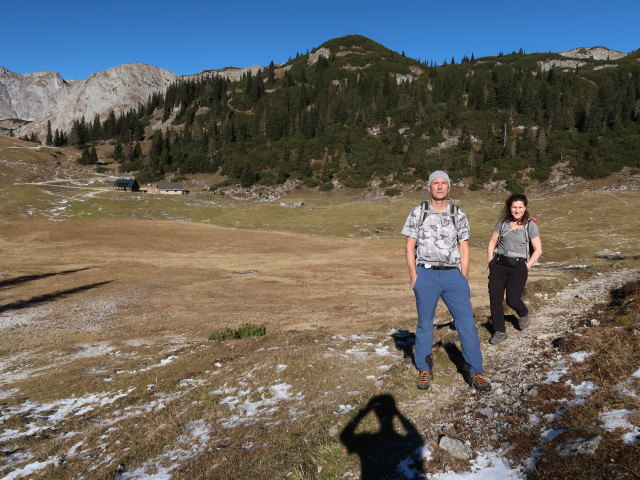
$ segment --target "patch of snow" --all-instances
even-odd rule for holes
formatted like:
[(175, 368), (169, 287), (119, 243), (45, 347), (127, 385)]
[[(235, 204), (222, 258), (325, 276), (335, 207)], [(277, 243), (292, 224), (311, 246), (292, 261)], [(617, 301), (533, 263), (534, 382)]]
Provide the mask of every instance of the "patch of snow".
[(47, 466), (57, 464), (60, 460), (59, 458), (55, 457), (42, 462), (34, 462), (26, 465), (19, 469), (14, 470), (0, 480), (11, 480), (22, 477), (26, 476), (31, 475), (47, 467)]
[(73, 397), (44, 404), (38, 404), (29, 400), (19, 407), (6, 407), (4, 413), (4, 418), (9, 418), (18, 414), (25, 418), (48, 422), (51, 425), (43, 426), (36, 426), (30, 423), (25, 425), (26, 430), (5, 429), (0, 435), (0, 441), (7, 441), (26, 436), (34, 435), (42, 431), (49, 429), (69, 416), (81, 416), (97, 408), (112, 404), (119, 399), (125, 397), (136, 388), (131, 386), (127, 391), (119, 391), (115, 393), (106, 392), (87, 395), (83, 397)]
[(382, 346), (376, 347), (375, 352), (377, 354), (381, 356), (384, 356), (393, 355), (389, 350), (389, 346), (387, 345)]
[[(235, 413), (222, 422), (223, 428), (231, 428), (245, 424), (251, 424), (263, 418), (268, 418), (279, 409), (278, 404), (285, 401), (293, 401), (299, 403), (304, 399), (304, 395), (299, 392), (295, 394), (291, 392), (291, 385), (284, 383), (272, 385), (271, 386), (258, 388), (256, 393), (260, 393), (260, 399), (253, 401), (249, 398), (252, 392), (250, 390), (238, 391), (236, 396), (228, 396), (218, 403), (226, 405)], [(290, 408), (290, 413), (293, 419), (297, 418), (298, 411)]]
[(578, 362), (582, 362), (593, 353), (580, 351), (581, 352), (575, 352), (570, 354), (569, 357), (573, 359), (574, 361)]
[(417, 463), (420, 464), (424, 461), (431, 461), (433, 457), (431, 450), (426, 446), (420, 446), (410, 455), (399, 463), (396, 470), (407, 479), (412, 479), (419, 478), (421, 472), (413, 466)]
[(17, 395), (20, 391), (19, 389), (15, 388), (16, 389), (4, 390), (0, 390), (0, 400), (3, 400), (10, 397)]
[(206, 380), (202, 379), (192, 379), (188, 378), (190, 379), (185, 379), (181, 380), (178, 384), (179, 387), (194, 387), (202, 385), (206, 383)]
[(617, 429), (628, 430), (622, 437), (623, 443), (628, 444), (640, 443), (640, 429), (628, 421), (627, 416), (640, 412), (640, 409), (631, 411), (622, 409), (598, 414), (600, 419), (603, 423), (604, 428), (608, 431), (613, 431)]
[(333, 413), (337, 415), (342, 414), (348, 413), (354, 410), (355, 407), (351, 406), (353, 405), (346, 404), (340, 404), (338, 410), (339, 411), (334, 411)]
[(30, 325), (34, 319), (42, 318), (52, 313), (51, 310), (39, 308), (33, 308), (24, 310), (19, 313), (7, 313), (0, 315), (0, 330), (19, 325)]
[(584, 381), (578, 385), (571, 385), (571, 389), (572, 388), (576, 397), (575, 404), (581, 404), (585, 402), (585, 398), (591, 395), (598, 387), (592, 382), (588, 381)]
[(484, 452), (479, 454), (477, 458), (471, 461), (471, 471), (462, 473), (450, 471), (445, 473), (440, 473), (430, 476), (431, 479), (438, 480), (494, 480), (498, 479), (505, 480), (524, 480), (526, 476), (521, 466), (513, 468), (509, 467), (508, 460), (499, 457), (496, 453), (490, 452)]
[(546, 443), (553, 440), (566, 431), (567, 431), (567, 429), (561, 428), (559, 429), (548, 429), (543, 431), (540, 436), (541, 436), (542, 441)]
[(171, 478), (171, 472), (180, 466), (181, 463), (195, 456), (202, 451), (203, 451), (210, 439), (211, 429), (203, 419), (189, 422), (182, 427), (185, 433), (177, 438), (176, 442), (177, 446), (173, 449), (163, 453), (156, 457), (145, 462), (138, 468), (131, 472), (124, 472), (118, 477), (127, 480), (141, 479), (148, 480), (167, 480)]
[(554, 383), (560, 381), (561, 378), (568, 373), (569, 369), (566, 366), (566, 360), (560, 360), (556, 369), (547, 372), (547, 378), (541, 383), (545, 384)]

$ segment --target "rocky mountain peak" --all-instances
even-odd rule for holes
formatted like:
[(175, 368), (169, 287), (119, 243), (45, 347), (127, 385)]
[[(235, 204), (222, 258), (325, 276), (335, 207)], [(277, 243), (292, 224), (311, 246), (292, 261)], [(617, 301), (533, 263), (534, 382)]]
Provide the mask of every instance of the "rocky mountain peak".
[(586, 48), (582, 47), (558, 53), (563, 56), (573, 58), (601, 60), (617, 60), (626, 56), (626, 54), (621, 52), (598, 46), (599, 47), (592, 47)]
[(37, 119), (44, 115), (47, 109), (48, 101), (51, 96), (62, 90), (68, 85), (57, 72), (47, 71), (39, 71), (22, 75), (11, 71), (4, 67), (0, 67), (0, 118), (17, 118), (27, 120)]
[[(96, 114), (103, 118), (112, 110), (117, 113), (147, 101), (148, 97), (153, 93), (166, 90), (170, 84), (182, 77), (167, 70), (141, 63), (132, 63), (117, 66), (102, 72), (95, 73), (86, 79), (66, 83), (57, 72), (39, 72), (23, 75), (8, 72), (4, 77), (0, 74), (0, 118), (17, 118), (33, 120), (33, 122), (20, 128), (15, 134), (20, 135), (38, 134), (41, 138), (46, 131), (47, 121), (51, 122), (52, 129), (69, 130), (74, 120), (84, 117), (91, 121)], [(10, 109), (16, 105), (37, 105), (38, 109), (27, 110)], [(21, 84), (14, 80), (3, 80), (18, 75)], [(2, 84), (11, 86), (15, 84), (15, 88), (2, 90)], [(2, 110), (4, 104), (7, 108)]]

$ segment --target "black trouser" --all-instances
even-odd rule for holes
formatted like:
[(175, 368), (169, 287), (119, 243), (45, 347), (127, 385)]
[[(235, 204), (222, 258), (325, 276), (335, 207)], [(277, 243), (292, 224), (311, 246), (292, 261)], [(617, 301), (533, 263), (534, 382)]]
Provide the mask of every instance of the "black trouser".
[(505, 327), (503, 301), (505, 289), (507, 304), (521, 317), (528, 315), (528, 310), (522, 299), (524, 289), (528, 276), (528, 269), (524, 261), (516, 267), (499, 265), (494, 258), (489, 264), (489, 280), (488, 285), (490, 300), (490, 305), (492, 324), (494, 331), (505, 332)]

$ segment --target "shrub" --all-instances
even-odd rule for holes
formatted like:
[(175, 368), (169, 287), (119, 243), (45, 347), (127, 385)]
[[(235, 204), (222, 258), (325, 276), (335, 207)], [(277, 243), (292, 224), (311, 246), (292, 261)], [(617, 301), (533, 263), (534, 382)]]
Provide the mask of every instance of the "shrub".
[(385, 190), (384, 195), (389, 197), (401, 195), (402, 191), (398, 188), (393, 187)]
[(263, 325), (257, 325), (248, 323), (235, 330), (228, 328), (217, 330), (211, 333), (208, 338), (210, 340), (223, 341), (229, 339), (237, 339), (249, 337), (264, 336), (266, 333), (266, 327)]
[(512, 193), (512, 194), (517, 193), (523, 193), (525, 192), (525, 188), (515, 179), (511, 178), (507, 180), (506, 185), (506, 189)]
[(257, 325), (248, 323), (241, 326), (236, 332), (236, 338), (240, 338), (260, 336), (264, 336), (266, 333), (266, 327), (263, 325)]
[(319, 182), (319, 181), (312, 177), (305, 177), (303, 180), (303, 184), (307, 187), (312, 188), (318, 186)]
[(532, 171), (530, 175), (532, 179), (538, 180), (539, 182), (543, 182), (549, 179), (551, 172), (551, 167), (548, 165), (542, 165), (538, 166)]
[(398, 181), (405, 184), (410, 184), (415, 183), (418, 179), (415, 175), (408, 173), (404, 173), (397, 176), (396, 179)]
[(224, 340), (236, 338), (235, 335), (235, 331), (229, 328), (226, 328), (222, 330), (218, 330), (211, 333), (208, 338), (209, 340), (224, 341)]
[(334, 187), (333, 183), (329, 182), (327, 182), (322, 184), (321, 184), (319, 188), (320, 191), (329, 191), (333, 189)]

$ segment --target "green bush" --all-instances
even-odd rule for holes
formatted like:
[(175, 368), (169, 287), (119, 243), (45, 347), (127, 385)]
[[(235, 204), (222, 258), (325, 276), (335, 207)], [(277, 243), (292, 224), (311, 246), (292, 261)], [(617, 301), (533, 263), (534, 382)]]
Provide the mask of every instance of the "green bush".
[(543, 182), (549, 179), (551, 172), (551, 167), (548, 165), (540, 165), (535, 167), (535, 169), (530, 173), (531, 178), (536, 180), (540, 182)]
[(153, 183), (157, 181), (162, 180), (164, 177), (162, 173), (157, 171), (148, 170), (140, 170), (136, 176), (136, 180), (140, 185), (149, 183)]
[(410, 184), (415, 183), (418, 179), (415, 175), (408, 173), (404, 173), (397, 176), (396, 179), (398, 181), (405, 184)]
[(266, 333), (266, 327), (263, 325), (257, 325), (248, 323), (235, 330), (228, 328), (217, 330), (211, 333), (208, 338), (209, 340), (222, 341), (230, 339), (237, 339), (249, 337), (264, 336)]
[(311, 188), (315, 187), (319, 185), (319, 181), (316, 179), (312, 177), (307, 177), (303, 179), (303, 184), (307, 187)]
[(263, 325), (257, 325), (248, 323), (241, 326), (236, 332), (236, 338), (240, 338), (260, 336), (264, 336), (266, 333), (266, 327)]
[(402, 191), (398, 188), (393, 187), (385, 190), (384, 195), (389, 197), (401, 195)]
[(511, 178), (507, 180), (506, 185), (506, 189), (512, 193), (512, 194), (517, 193), (524, 193), (525, 191), (525, 187), (519, 183), (516, 179), (512, 178)]
[(209, 340), (224, 341), (224, 340), (236, 338), (236, 332), (228, 327), (224, 329), (215, 331), (210, 334), (208, 338)]
[(322, 184), (321, 184), (319, 188), (320, 191), (329, 191), (333, 189), (334, 187), (333, 183), (329, 182), (327, 182)]

